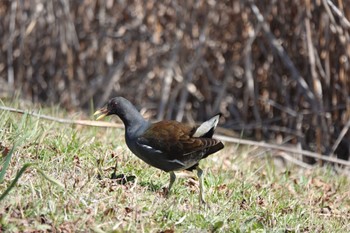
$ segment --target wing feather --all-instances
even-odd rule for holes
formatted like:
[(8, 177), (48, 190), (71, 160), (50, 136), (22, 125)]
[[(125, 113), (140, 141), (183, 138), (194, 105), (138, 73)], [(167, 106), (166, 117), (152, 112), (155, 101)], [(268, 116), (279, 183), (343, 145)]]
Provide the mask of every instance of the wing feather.
[[(192, 137), (195, 127), (190, 127), (175, 121), (163, 121), (158, 123), (153, 124), (143, 135), (144, 136), (138, 138), (137, 143), (143, 145), (153, 148), (153, 150), (162, 151), (165, 156), (168, 156), (169, 159), (173, 159), (190, 154), (201, 151), (206, 152), (212, 151), (210, 148), (217, 146), (217, 150), (221, 149), (222, 142), (211, 138), (204, 138)], [(204, 157), (207, 153), (203, 153)]]

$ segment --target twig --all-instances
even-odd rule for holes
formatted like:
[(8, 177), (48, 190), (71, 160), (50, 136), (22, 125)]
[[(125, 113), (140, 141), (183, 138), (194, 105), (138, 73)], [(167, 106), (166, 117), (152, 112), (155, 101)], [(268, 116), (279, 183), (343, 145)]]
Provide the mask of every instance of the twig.
[(225, 76), (223, 81), (221, 85), (220, 86), (221, 91), (218, 93), (216, 99), (215, 99), (211, 114), (209, 115), (213, 115), (219, 112), (220, 112), (220, 104), (221, 104), (223, 99), (227, 93), (228, 83), (233, 77), (232, 78), (232, 73), (230, 68), (230, 66), (232, 64), (228, 63), (225, 68)]
[(329, 83), (329, 79), (327, 77), (325, 70), (322, 66), (322, 65), (321, 61), (320, 56), (317, 50), (315, 50), (316, 68), (317, 66), (319, 73), (319, 74), (325, 81), (326, 82), (326, 86), (327, 86), (331, 85)]
[(337, 139), (332, 147), (331, 151), (329, 155), (329, 156), (333, 156), (335, 152), (335, 151), (340, 143), (344, 137), (346, 133), (347, 133), (350, 126), (350, 119), (349, 119), (346, 124), (341, 131)]
[[(180, 92), (183, 87), (183, 85), (182, 83), (178, 83), (172, 90), (170, 94), (169, 104), (168, 106), (167, 113), (165, 119), (171, 119), (172, 115), (172, 114), (175, 110), (176, 106), (176, 99)], [(177, 75), (176, 72), (175, 70), (175, 75)], [(180, 68), (179, 71), (180, 72), (181, 72)]]
[(124, 128), (123, 124), (119, 124), (115, 123), (98, 121), (82, 120), (74, 120), (59, 118), (40, 114), (23, 110), (13, 108), (4, 106), (0, 106), (0, 110), (3, 110), (22, 114), (26, 114), (34, 116), (43, 119), (58, 122), (58, 123), (69, 124), (83, 125), (88, 126), (105, 127)]
[(243, 98), (244, 100), (243, 111), (245, 115), (246, 119), (247, 118), (248, 106), (250, 105), (249, 103), (249, 99), (250, 99), (254, 102), (253, 107), (253, 113), (256, 121), (260, 123), (261, 121), (261, 117), (257, 107), (257, 97), (255, 84), (252, 71), (253, 70), (252, 59), (252, 55), (251, 53), (252, 49), (252, 45), (256, 38), (256, 36), (261, 30), (261, 23), (259, 23), (254, 31), (249, 24), (247, 27), (249, 38), (244, 48), (244, 61), (245, 73), (246, 81), (247, 87), (246, 85), (245, 93)]
[(225, 142), (237, 143), (246, 145), (250, 145), (279, 150), (292, 153), (305, 155), (311, 157), (325, 161), (331, 162), (343, 165), (348, 166), (350, 167), (350, 162), (340, 159), (330, 157), (326, 155), (322, 155), (314, 152), (303, 150), (282, 146), (267, 143), (263, 142), (259, 142), (248, 140), (236, 138), (220, 135), (214, 135), (214, 138), (221, 140)]
[(308, 54), (311, 70), (311, 74), (313, 81), (314, 91), (318, 100), (322, 100), (322, 87), (320, 81), (317, 77), (317, 73), (316, 71), (314, 46), (312, 40), (311, 30), (310, 21), (309, 17), (311, 17), (311, 9), (310, 2), (306, 0), (306, 16), (304, 20), (305, 24), (307, 43), (308, 50)]
[(61, 0), (62, 10), (63, 8), (63, 14), (65, 18), (66, 24), (66, 31), (65, 36), (66, 38), (74, 48), (75, 50), (79, 50), (80, 45), (79, 42), (78, 36), (75, 27), (74, 21), (70, 13), (72, 11), (69, 9), (70, 5), (69, 1), (65, 0)]
[[(188, 97), (189, 92), (188, 91), (188, 85), (193, 82), (192, 81), (194, 74), (193, 74), (195, 69), (198, 65), (202, 59), (203, 55), (203, 48), (205, 44), (206, 32), (206, 30), (208, 26), (208, 18), (207, 16), (204, 20), (203, 26), (201, 28), (199, 36), (199, 42), (195, 50), (195, 54), (193, 60), (185, 70), (184, 73), (184, 87), (180, 94), (180, 99), (179, 103), (178, 112), (176, 116), (176, 120), (181, 121), (184, 115), (185, 111), (185, 107)], [(196, 15), (192, 15), (193, 19)]]
[(285, 106), (280, 104), (274, 100), (272, 99), (268, 99), (260, 97), (259, 100), (260, 100), (270, 105), (279, 110), (284, 112), (293, 117), (297, 117), (298, 116), (298, 112), (297, 112), (290, 107), (289, 106)]
[(278, 157), (279, 156), (292, 163), (306, 169), (311, 169), (315, 167), (312, 165), (310, 165), (300, 160), (295, 158), (292, 156), (291, 156), (287, 153), (283, 152), (279, 152), (279, 153), (273, 155), (276, 157)]
[(328, 5), (329, 5), (336, 14), (341, 20), (345, 27), (346, 26), (349, 30), (350, 26), (350, 22), (348, 20), (340, 10), (335, 6), (331, 0), (327, 0)]
[(296, 80), (299, 85), (302, 89), (304, 94), (311, 102), (311, 106), (313, 107), (317, 106), (315, 97), (305, 80), (304, 80), (292, 61), (284, 49), (280, 44), (275, 37), (271, 32), (269, 25), (266, 22), (263, 16), (257, 6), (251, 1), (249, 1), (250, 3), (251, 8), (257, 19), (262, 26), (262, 28), (265, 33), (267, 37), (271, 47), (275, 49), (278, 55), (284, 63), (291, 73), (291, 77)]
[(166, 69), (165, 74), (163, 79), (163, 83), (161, 96), (160, 103), (158, 111), (157, 119), (160, 120), (164, 118), (165, 109), (167, 104), (168, 103), (171, 91), (171, 85), (173, 80), (174, 74), (174, 66), (178, 58), (179, 48), (179, 44), (178, 39), (175, 43), (175, 45), (171, 54), (171, 58), (167, 65), (166, 64)]
[[(189, 90), (188, 86), (191, 82), (192, 84), (194, 70), (198, 65), (200, 62), (202, 55), (202, 51), (203, 43), (199, 43), (197, 47), (195, 52), (195, 56), (192, 63), (187, 67), (186, 68), (184, 72), (184, 76), (185, 80), (184, 81), (183, 88), (180, 94), (180, 99), (179, 103), (178, 112), (176, 116), (176, 121), (181, 121), (184, 115), (185, 111), (185, 106), (188, 98)], [(202, 34), (204, 34), (206, 25), (206, 23), (202, 31)]]
[(323, 5), (331, 21), (334, 25), (334, 27), (336, 31), (339, 38), (340, 43), (344, 46), (346, 46), (349, 41), (350, 40), (345, 40), (347, 39), (344, 33), (344, 31), (342, 27), (338, 25), (333, 15), (329, 6), (329, 1), (327, 0), (322, 0)]
[[(311, 73), (313, 86), (313, 90), (316, 96), (317, 102), (316, 100), (317, 105), (316, 108), (318, 112), (324, 113), (323, 104), (323, 98), (322, 85), (316, 71), (316, 67), (314, 47), (312, 40), (310, 21), (309, 17), (311, 17), (311, 5), (310, 1), (306, 1), (306, 16), (304, 20), (305, 24), (306, 33), (307, 41), (308, 55), (311, 69)], [(324, 116), (318, 116), (317, 119), (316, 130), (316, 141), (317, 151), (321, 151), (322, 143), (325, 143), (324, 147), (328, 147), (328, 128), (326, 124)]]
[(9, 26), (10, 36), (8, 40), (7, 54), (8, 72), (8, 83), (11, 88), (12, 89), (13, 89), (14, 81), (14, 77), (13, 58), (13, 44), (15, 33), (16, 12), (17, 5), (17, 1), (13, 1), (11, 4), (10, 22)]
[(104, 86), (104, 92), (98, 104), (98, 106), (105, 104), (105, 103), (109, 97), (113, 90), (114, 85), (118, 82), (122, 74), (122, 71), (130, 51), (130, 49), (127, 49), (118, 64), (113, 67), (107, 78), (109, 80), (105, 82), (102, 82), (108, 84)]
[(184, 85), (180, 95), (180, 99), (178, 107), (178, 112), (176, 116), (176, 120), (179, 121), (181, 121), (184, 115), (185, 110), (185, 106), (188, 96), (188, 89), (186, 87), (188, 83), (192, 80), (193, 76), (192, 72), (191, 72), (187, 74), (184, 81)]

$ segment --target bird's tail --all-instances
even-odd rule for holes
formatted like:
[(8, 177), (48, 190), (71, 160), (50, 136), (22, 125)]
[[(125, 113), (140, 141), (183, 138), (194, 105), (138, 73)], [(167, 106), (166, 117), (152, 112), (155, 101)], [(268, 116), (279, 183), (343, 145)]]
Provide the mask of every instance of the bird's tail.
[(223, 114), (219, 113), (215, 115), (215, 116), (208, 120), (204, 122), (198, 127), (193, 135), (193, 137), (197, 137), (212, 138), (213, 135), (216, 127), (219, 121), (219, 117)]

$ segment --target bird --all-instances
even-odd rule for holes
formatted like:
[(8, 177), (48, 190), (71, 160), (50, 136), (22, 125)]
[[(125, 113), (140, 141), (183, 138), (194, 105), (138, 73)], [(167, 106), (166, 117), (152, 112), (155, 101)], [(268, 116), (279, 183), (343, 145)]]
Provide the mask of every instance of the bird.
[(102, 108), (98, 110), (94, 113), (98, 120), (110, 115), (117, 115), (122, 121), (125, 127), (125, 142), (133, 154), (148, 164), (170, 174), (170, 180), (167, 192), (168, 195), (176, 179), (175, 171), (180, 171), (185, 170), (192, 171), (196, 169), (199, 183), (199, 201), (205, 204), (203, 180), (203, 171), (199, 166), (199, 161), (224, 148), (224, 144), (220, 141), (212, 138), (215, 129), (219, 121), (221, 113), (217, 114), (197, 127), (192, 126), (172, 120), (165, 120), (154, 123), (145, 120), (141, 114), (131, 102), (122, 97), (114, 97)]

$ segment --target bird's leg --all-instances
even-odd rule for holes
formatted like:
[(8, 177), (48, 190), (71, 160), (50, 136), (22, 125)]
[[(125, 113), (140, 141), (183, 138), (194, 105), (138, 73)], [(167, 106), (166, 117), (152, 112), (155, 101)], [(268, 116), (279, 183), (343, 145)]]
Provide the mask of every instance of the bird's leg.
[(175, 183), (176, 177), (176, 176), (174, 172), (172, 170), (170, 173), (170, 180), (168, 189), (170, 192), (171, 186), (172, 188), (174, 181)]
[(117, 174), (116, 173), (118, 165), (118, 161), (116, 161), (116, 163), (114, 167), (113, 173), (111, 175), (111, 179), (117, 179)]
[(101, 168), (103, 161), (102, 159), (97, 159), (97, 170), (98, 172), (97, 177), (100, 181), (102, 179), (103, 171), (102, 173), (102, 168)]
[(197, 173), (197, 174), (199, 181), (200, 197), (199, 197), (200, 199), (199, 200), (201, 204), (206, 204), (205, 200), (204, 199), (204, 189), (203, 182), (204, 184), (203, 175), (203, 170), (198, 166), (196, 167)]
[(174, 181), (175, 183), (176, 177), (176, 176), (174, 172), (172, 170), (170, 173), (170, 180), (168, 188), (168, 193), (166, 194), (169, 194), (172, 186), (173, 186)]

